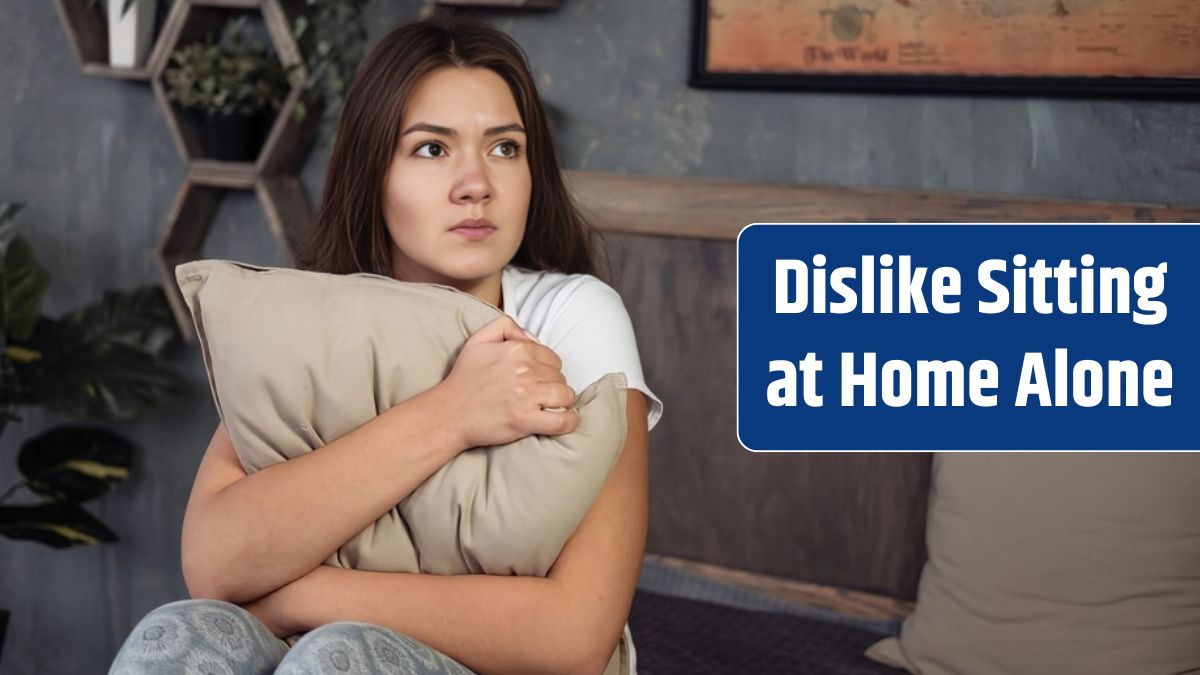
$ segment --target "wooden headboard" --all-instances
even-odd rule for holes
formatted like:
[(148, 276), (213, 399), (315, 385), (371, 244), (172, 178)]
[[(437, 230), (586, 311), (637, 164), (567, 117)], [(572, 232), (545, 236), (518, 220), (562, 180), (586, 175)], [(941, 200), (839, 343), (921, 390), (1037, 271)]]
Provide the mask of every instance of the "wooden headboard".
[(652, 501), (648, 551), (811, 582), (913, 599), (924, 558), (924, 526), (931, 455), (925, 453), (753, 454), (740, 447), (735, 426), (736, 265), (734, 240), (743, 226), (757, 222), (1200, 222), (1200, 209), (1153, 205), (1031, 199), (1006, 196), (745, 184), (718, 180), (672, 179), (570, 171), (569, 180), (576, 197), (603, 233), (611, 270), (609, 281), (622, 294), (633, 320), (649, 385), (664, 402), (664, 416), (651, 435)]

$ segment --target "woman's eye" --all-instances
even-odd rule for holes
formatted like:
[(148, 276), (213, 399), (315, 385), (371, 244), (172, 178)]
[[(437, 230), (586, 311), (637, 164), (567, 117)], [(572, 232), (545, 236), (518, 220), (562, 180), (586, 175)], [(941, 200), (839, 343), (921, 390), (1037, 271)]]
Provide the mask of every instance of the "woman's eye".
[(515, 158), (518, 154), (520, 149), (520, 145), (513, 141), (503, 141), (495, 146), (491, 154), (506, 158)]
[(434, 142), (425, 142), (415, 148), (415, 155), (422, 157), (442, 157), (445, 153), (445, 148), (439, 144)]

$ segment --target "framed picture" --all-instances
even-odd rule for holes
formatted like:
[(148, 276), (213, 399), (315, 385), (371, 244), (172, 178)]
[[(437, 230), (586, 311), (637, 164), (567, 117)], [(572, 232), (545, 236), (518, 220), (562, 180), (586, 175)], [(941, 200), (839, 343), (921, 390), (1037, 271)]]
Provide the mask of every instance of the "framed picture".
[(864, 90), (960, 93), (1087, 95), (1200, 96), (1200, 0), (694, 0), (691, 86), (714, 88)]

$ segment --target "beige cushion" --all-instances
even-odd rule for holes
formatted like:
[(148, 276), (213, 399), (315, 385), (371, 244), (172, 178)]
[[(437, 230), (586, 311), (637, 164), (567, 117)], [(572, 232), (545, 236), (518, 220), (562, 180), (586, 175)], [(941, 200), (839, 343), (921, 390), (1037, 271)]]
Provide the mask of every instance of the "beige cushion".
[[(502, 314), (496, 307), (448, 286), (407, 283), (371, 274), (335, 275), (205, 259), (177, 266), (176, 277), (195, 323), (216, 406), (246, 472), (252, 472), (320, 448), (395, 405), (439, 383), (449, 373), (457, 353), (469, 335)], [(624, 375), (612, 372), (578, 393), (579, 423), (575, 432), (559, 436), (531, 436), (505, 445), (467, 450), (446, 464), (402, 502), (339, 549), (326, 563), (356, 569), (447, 574), (478, 573), (544, 576), (598, 494), (623, 447), (626, 431), (626, 392)]]
[(1200, 671), (1200, 455), (1159, 453), (956, 453), (935, 455), (927, 538), (929, 558), (921, 576), (915, 613), (903, 624), (901, 637), (884, 640), (867, 651), (871, 658), (924, 675), (1072, 675), (1077, 674), (1162, 675)]

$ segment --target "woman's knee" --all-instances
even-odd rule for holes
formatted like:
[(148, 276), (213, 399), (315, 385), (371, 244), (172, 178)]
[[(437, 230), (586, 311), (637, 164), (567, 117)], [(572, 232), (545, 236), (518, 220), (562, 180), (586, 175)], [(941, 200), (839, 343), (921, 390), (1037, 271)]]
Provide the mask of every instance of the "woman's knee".
[(339, 675), (431, 675), (435, 674), (472, 675), (471, 671), (449, 657), (417, 640), (376, 625), (358, 622), (335, 622), (320, 627), (308, 633), (296, 643), (280, 665), (278, 673), (282, 675), (293, 673), (335, 673)]
[(215, 658), (230, 664), (238, 664), (269, 672), (286, 651), (286, 645), (271, 634), (267, 628), (245, 609), (233, 604), (216, 600), (198, 599), (173, 602), (154, 609), (138, 622), (117, 655), (111, 672), (160, 672), (142, 667), (134, 668), (134, 664), (161, 663), (184, 663), (198, 659)]

